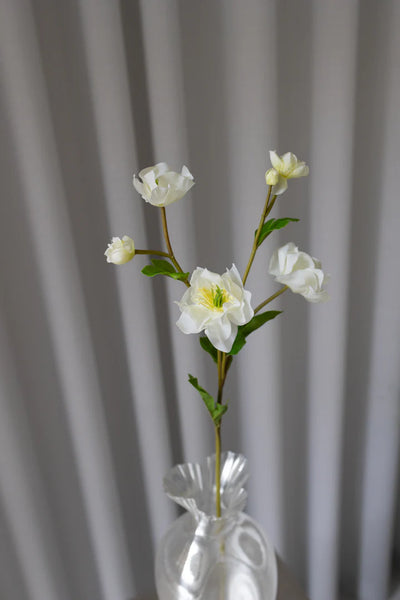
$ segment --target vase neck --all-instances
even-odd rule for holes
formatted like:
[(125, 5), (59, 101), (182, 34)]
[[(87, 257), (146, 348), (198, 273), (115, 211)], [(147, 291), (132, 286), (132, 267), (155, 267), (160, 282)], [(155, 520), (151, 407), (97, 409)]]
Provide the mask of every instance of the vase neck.
[(238, 455), (231, 452), (226, 452), (221, 455), (221, 516), (219, 520), (215, 515), (215, 498), (216, 494), (215, 485), (215, 455), (208, 457), (202, 464), (190, 463), (178, 465), (171, 470), (164, 479), (164, 489), (169, 497), (189, 511), (200, 525), (205, 528), (209, 527), (211, 522), (223, 521), (235, 517), (245, 506), (247, 494), (243, 486), (248, 478), (247, 461), (242, 455)]

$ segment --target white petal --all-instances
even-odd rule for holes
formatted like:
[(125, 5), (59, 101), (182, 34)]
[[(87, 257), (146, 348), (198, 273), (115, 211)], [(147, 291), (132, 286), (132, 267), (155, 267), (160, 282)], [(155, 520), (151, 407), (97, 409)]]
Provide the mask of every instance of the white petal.
[(270, 160), (273, 167), (279, 172), (281, 171), (283, 167), (283, 163), (276, 151), (271, 151), (269, 152), (270, 156)]
[(315, 293), (309, 296), (305, 295), (304, 296), (307, 301), (314, 303), (323, 303), (328, 301), (329, 299), (329, 294), (325, 291), (327, 290), (321, 290), (321, 292), (317, 293)]
[(150, 177), (155, 179), (164, 173), (169, 171), (171, 169), (166, 162), (160, 162), (153, 166), (148, 167), (144, 169), (139, 172), (139, 176), (142, 180), (147, 179)]
[(225, 323), (221, 318), (219, 321), (215, 321), (206, 328), (205, 332), (208, 338), (215, 348), (224, 352), (229, 352), (231, 349), (235, 338), (237, 333), (237, 326), (231, 323), (226, 319)]
[(233, 309), (229, 310), (228, 316), (231, 322), (237, 325), (243, 325), (249, 322), (254, 316), (254, 312), (250, 304), (251, 294), (249, 291), (244, 291), (245, 300), (240, 306), (232, 308)]
[(292, 292), (301, 294), (306, 293), (310, 286), (310, 282), (307, 276), (306, 270), (302, 271), (296, 271), (287, 275), (284, 275), (279, 278), (280, 282), (285, 284), (290, 288)]
[(170, 171), (170, 172), (165, 173), (158, 178), (159, 184), (161, 186), (174, 188), (180, 193), (185, 194), (194, 184), (193, 178), (187, 177), (181, 174)]
[(290, 274), (295, 266), (298, 259), (299, 253), (298, 249), (292, 241), (278, 250), (280, 270), (282, 274)]
[(296, 261), (293, 265), (293, 270), (300, 270), (308, 268), (314, 269), (315, 268), (315, 264), (313, 259), (311, 256), (304, 252), (300, 251), (301, 252), (298, 252)]
[(205, 268), (203, 269), (197, 268), (193, 273), (190, 283), (196, 289), (204, 287), (207, 289), (217, 285), (221, 287), (223, 286), (223, 281), (220, 275), (216, 273), (212, 272)]
[(186, 177), (192, 180), (194, 180), (194, 178), (192, 174), (190, 172), (188, 168), (184, 165), (181, 172), (182, 176)]
[(283, 169), (282, 173), (283, 175), (288, 176), (291, 172), (296, 166), (298, 162), (298, 160), (296, 156), (292, 153), (288, 152), (281, 156), (281, 158), (283, 165)]
[(180, 301), (175, 303), (180, 307), (181, 311), (182, 310), (184, 309), (186, 305), (190, 304), (191, 302), (192, 291), (193, 291), (191, 287), (187, 289), (183, 295)]
[(277, 276), (280, 274), (278, 250), (275, 250), (272, 255), (269, 264), (268, 270), (269, 274), (274, 275), (272, 276)]
[(198, 324), (195, 319), (192, 318), (193, 314), (186, 311), (181, 313), (181, 315), (176, 323), (178, 327), (183, 333), (188, 334), (198, 333), (202, 330), (202, 326)]
[(143, 196), (143, 183), (138, 180), (134, 174), (133, 179), (133, 184), (136, 190), (139, 194)]
[(149, 201), (152, 205), (160, 207), (165, 205), (165, 201), (168, 193), (168, 189), (166, 188), (157, 187), (151, 191), (151, 196), (149, 200)]
[(293, 169), (288, 177), (289, 178), (297, 178), (301, 177), (306, 176), (309, 174), (309, 167), (303, 162), (299, 162), (297, 166)]
[(272, 189), (272, 195), (278, 195), (282, 194), (286, 190), (288, 186), (287, 179), (281, 175), (279, 175), (278, 182)]
[(241, 277), (239, 272), (235, 264), (232, 264), (232, 265), (231, 269), (227, 269), (227, 273), (234, 282), (237, 285), (241, 288), (243, 288), (243, 285)]
[(192, 288), (196, 288), (197, 286), (197, 281), (201, 276), (205, 270), (204, 268), (198, 267), (192, 272), (192, 274), (190, 280), (190, 284)]
[(291, 272), (293, 264), (297, 261), (298, 249), (293, 242), (290, 242), (274, 251), (271, 257), (268, 270), (271, 275), (278, 276)]

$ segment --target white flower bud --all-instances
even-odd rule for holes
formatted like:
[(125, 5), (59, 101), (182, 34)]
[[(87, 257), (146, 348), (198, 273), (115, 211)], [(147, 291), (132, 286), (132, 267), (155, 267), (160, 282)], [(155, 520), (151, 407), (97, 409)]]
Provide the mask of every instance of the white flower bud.
[(265, 179), (268, 186), (273, 186), (277, 184), (278, 183), (279, 175), (275, 168), (271, 168), (266, 172), (265, 177)]
[(104, 254), (107, 258), (107, 263), (113, 263), (117, 265), (121, 265), (127, 263), (134, 257), (135, 253), (135, 248), (133, 240), (128, 236), (124, 235), (122, 240), (118, 237), (113, 237), (111, 242), (108, 246)]

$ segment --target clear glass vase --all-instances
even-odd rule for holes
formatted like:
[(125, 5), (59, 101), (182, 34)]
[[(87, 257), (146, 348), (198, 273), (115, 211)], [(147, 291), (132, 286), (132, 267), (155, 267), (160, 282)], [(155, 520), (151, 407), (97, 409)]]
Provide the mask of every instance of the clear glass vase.
[(207, 458), (202, 464), (184, 464), (173, 467), (164, 480), (164, 488), (168, 496), (188, 511), (174, 522), (161, 541), (156, 558), (156, 585), (159, 600), (275, 600), (277, 591), (277, 567), (275, 554), (272, 546), (266, 539), (255, 521), (242, 512), (248, 495), (243, 487), (248, 477), (247, 462), (243, 456), (228, 452), (221, 455), (221, 518), (215, 517), (215, 455)]

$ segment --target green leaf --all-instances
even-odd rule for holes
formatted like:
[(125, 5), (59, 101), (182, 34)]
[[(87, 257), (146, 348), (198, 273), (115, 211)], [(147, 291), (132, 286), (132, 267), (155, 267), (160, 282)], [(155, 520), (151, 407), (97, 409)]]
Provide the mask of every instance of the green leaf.
[(197, 378), (194, 377), (190, 374), (188, 374), (189, 381), (194, 388), (199, 392), (210, 414), (212, 414), (215, 409), (215, 402), (212, 396), (204, 389), (199, 385)]
[(238, 353), (243, 347), (246, 343), (246, 337), (270, 320), (274, 319), (278, 315), (283, 311), (267, 311), (256, 315), (246, 324), (238, 327), (238, 332), (232, 347), (231, 351), (229, 353), (230, 355), (234, 355)]
[(226, 412), (228, 410), (228, 406), (225, 404), (226, 405), (221, 404), (217, 404), (212, 415), (213, 421), (217, 426), (220, 422), (222, 417)]
[(215, 363), (218, 363), (218, 352), (216, 348), (214, 347), (206, 336), (201, 336), (199, 339), (200, 344), (203, 349), (210, 354)]
[(286, 226), (290, 222), (297, 222), (300, 220), (297, 218), (282, 218), (278, 219), (271, 219), (266, 222), (263, 226), (261, 230), (259, 238), (257, 243), (257, 247), (261, 245), (261, 244), (272, 231), (275, 230), (280, 229)]
[(199, 384), (197, 379), (190, 374), (189, 373), (188, 377), (191, 384), (199, 393), (203, 400), (215, 424), (218, 425), (221, 419), (223, 414), (227, 411), (228, 405), (216, 404), (213, 397), (203, 388)]
[(151, 259), (152, 264), (146, 266), (142, 269), (142, 273), (149, 277), (153, 277), (157, 275), (164, 275), (172, 278), (176, 280), (186, 280), (190, 273), (183, 273), (177, 272), (174, 266), (169, 262), (165, 260), (155, 259)]

